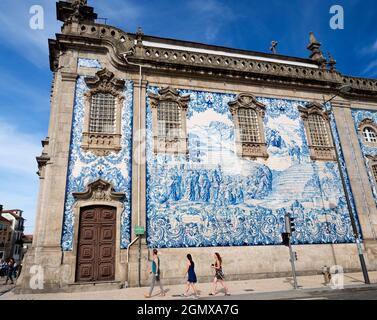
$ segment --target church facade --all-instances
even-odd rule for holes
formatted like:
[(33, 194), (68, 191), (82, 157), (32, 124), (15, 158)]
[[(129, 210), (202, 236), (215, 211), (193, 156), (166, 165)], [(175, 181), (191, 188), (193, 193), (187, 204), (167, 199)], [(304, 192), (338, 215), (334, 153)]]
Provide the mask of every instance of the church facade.
[(282, 243), (285, 213), (295, 218), (296, 229), (291, 240), (298, 256), (297, 269), (299, 274), (320, 273), (322, 266), (340, 265), (346, 271), (360, 271), (359, 254), (363, 254), (369, 271), (377, 268), (377, 80), (346, 76), (336, 69), (336, 62), (323, 56), (320, 44), (312, 33), (308, 48), (312, 55), (307, 59), (226, 48), (144, 35), (142, 31), (128, 33), (112, 26), (95, 23), (97, 15), (86, 1), (57, 2), (57, 18), (63, 22), (61, 33), (48, 43), (53, 80), (48, 138), (42, 141), (43, 151), (38, 160), (40, 187), (36, 227), (32, 249), (28, 251), (19, 286), (20, 291), (35, 291), (30, 286), (33, 275), (28, 272), (35, 265), (43, 267), (44, 290), (66, 290), (145, 285), (148, 281), (148, 265), (152, 248), (158, 248), (161, 256), (163, 277), (166, 284), (180, 282), (186, 254), (191, 253), (195, 259), (199, 278), (204, 281), (212, 277), (210, 265), (215, 252), (221, 252), (228, 280), (290, 275), (289, 251)]

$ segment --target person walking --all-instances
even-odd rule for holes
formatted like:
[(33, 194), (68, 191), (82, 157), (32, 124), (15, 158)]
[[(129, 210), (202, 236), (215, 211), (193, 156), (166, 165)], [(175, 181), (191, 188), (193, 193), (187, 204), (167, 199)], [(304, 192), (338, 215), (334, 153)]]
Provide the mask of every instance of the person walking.
[(149, 271), (151, 275), (151, 284), (149, 294), (144, 294), (145, 298), (151, 298), (154, 287), (156, 282), (159, 284), (161, 290), (160, 295), (161, 297), (165, 296), (165, 292), (162, 285), (161, 280), (160, 260), (158, 256), (158, 252), (157, 249), (153, 249), (153, 258), (151, 266), (149, 269)]
[(183, 295), (186, 298), (191, 287), (193, 290), (195, 299), (196, 297), (197, 299), (199, 295), (195, 285), (197, 283), (197, 279), (195, 271), (195, 264), (192, 258), (191, 254), (187, 254), (187, 265), (186, 270), (184, 276), (188, 275), (186, 291), (185, 292)]
[(214, 257), (215, 259), (215, 263), (210, 266), (215, 270), (215, 277), (213, 281), (213, 286), (212, 291), (209, 295), (213, 296), (217, 294), (216, 290), (218, 281), (224, 287), (226, 296), (230, 296), (230, 294), (227, 286), (225, 282), (225, 276), (223, 272), (222, 265), (222, 259), (219, 253), (215, 253)]
[(6, 273), (7, 265), (6, 267), (6, 262), (2, 259), (1, 258), (0, 265), (0, 276), (1, 278), (5, 277)]
[(5, 284), (6, 285), (8, 284), (8, 280), (10, 280), (12, 285), (13, 284), (14, 284), (13, 278), (14, 266), (14, 259), (12, 258), (10, 258), (7, 266), (7, 276)]

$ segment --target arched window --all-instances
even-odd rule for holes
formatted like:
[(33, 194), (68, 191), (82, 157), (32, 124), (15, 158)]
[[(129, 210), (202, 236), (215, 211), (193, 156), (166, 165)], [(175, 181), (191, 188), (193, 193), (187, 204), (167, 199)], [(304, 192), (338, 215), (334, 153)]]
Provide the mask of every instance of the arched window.
[(365, 127), (363, 130), (363, 135), (366, 142), (376, 143), (377, 141), (377, 137), (376, 133), (374, 129), (370, 127)]
[(238, 111), (238, 117), (240, 134), (241, 142), (244, 143), (257, 143), (261, 142), (260, 135), (260, 131), (258, 123), (258, 117), (256, 111), (252, 109), (240, 108)]
[(308, 124), (311, 141), (312, 145), (317, 146), (323, 146), (327, 147), (330, 146), (329, 138), (329, 134), (327, 130), (327, 125), (322, 115), (318, 114), (312, 114), (308, 116)]
[(90, 133), (103, 133), (114, 134), (116, 126), (115, 125), (115, 98), (112, 94), (106, 93), (97, 93), (92, 96), (90, 111), (89, 130)]
[(182, 127), (181, 122), (181, 113), (176, 102), (166, 101), (161, 101), (159, 105), (157, 112), (158, 118), (158, 138), (173, 139), (179, 138), (181, 127)]

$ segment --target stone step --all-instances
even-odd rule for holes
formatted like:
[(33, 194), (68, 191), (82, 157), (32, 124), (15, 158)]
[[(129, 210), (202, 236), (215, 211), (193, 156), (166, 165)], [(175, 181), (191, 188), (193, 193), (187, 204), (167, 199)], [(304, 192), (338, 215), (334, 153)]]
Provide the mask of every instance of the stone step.
[(64, 288), (63, 291), (68, 292), (85, 292), (102, 291), (119, 289), (123, 288), (123, 284), (119, 281), (105, 281), (103, 282), (82, 282), (69, 284), (68, 287)]

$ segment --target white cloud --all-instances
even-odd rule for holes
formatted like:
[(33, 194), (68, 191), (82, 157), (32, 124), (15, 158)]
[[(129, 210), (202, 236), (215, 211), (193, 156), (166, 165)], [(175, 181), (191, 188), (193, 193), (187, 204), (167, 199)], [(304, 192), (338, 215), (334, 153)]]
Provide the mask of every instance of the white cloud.
[(3, 204), (5, 209), (19, 209), (24, 210), (25, 216), (27, 220), (25, 232), (29, 233), (33, 231), (39, 182), (38, 176), (36, 175), (37, 167), (35, 158), (41, 151), (40, 141), (41, 137), (37, 134), (33, 135), (23, 133), (15, 126), (0, 119), (0, 203)]
[(224, 4), (218, 0), (209, 0), (205, 1), (199, 0), (193, 0), (189, 2), (189, 7), (193, 12), (197, 21), (204, 30), (205, 41), (212, 42), (219, 36), (221, 30), (224, 26), (232, 21), (236, 18), (236, 15), (232, 9)]
[(0, 171), (6, 172), (13, 171), (16, 173), (22, 173), (26, 174), (35, 173), (36, 167), (35, 157), (41, 152), (40, 139), (42, 138), (38, 135), (33, 135), (21, 133), (16, 127), (0, 119)]
[(362, 55), (368, 55), (377, 53), (377, 40), (372, 44), (367, 46), (361, 49), (360, 51)]
[(3, 1), (0, 5), (0, 25), (2, 26), (0, 30), (0, 37), (3, 46), (8, 47), (14, 50), (38, 67), (44, 67), (48, 66), (48, 38), (53, 37), (55, 32), (59, 31), (59, 23), (56, 19), (55, 6), (55, 1), (47, 0), (39, 0), (38, 5), (42, 6), (44, 10), (44, 30), (34, 30), (30, 28), (29, 21), (32, 16), (29, 12), (30, 8), (36, 4), (35, 0), (11, 1)]
[(367, 76), (368, 77), (373, 77), (377, 75), (377, 60), (373, 60), (375, 61), (371, 61), (363, 71), (363, 75)]

